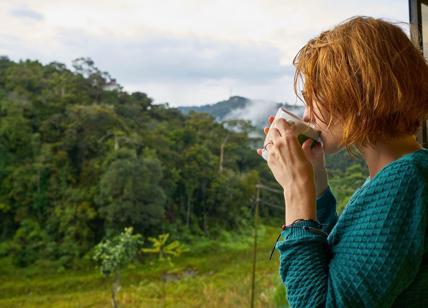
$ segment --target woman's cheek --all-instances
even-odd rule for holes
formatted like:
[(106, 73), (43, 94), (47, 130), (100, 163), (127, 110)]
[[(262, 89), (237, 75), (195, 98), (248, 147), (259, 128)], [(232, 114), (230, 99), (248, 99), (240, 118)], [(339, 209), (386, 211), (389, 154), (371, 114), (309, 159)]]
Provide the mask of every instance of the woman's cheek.
[(320, 138), (323, 144), (323, 146), (325, 154), (331, 154), (334, 150), (332, 147), (331, 139), (329, 135), (326, 133), (322, 131), (321, 130)]
[(323, 139), (322, 138), (323, 142), (324, 150), (325, 154), (334, 154), (340, 151), (339, 145), (337, 141), (337, 140), (331, 137), (328, 137)]

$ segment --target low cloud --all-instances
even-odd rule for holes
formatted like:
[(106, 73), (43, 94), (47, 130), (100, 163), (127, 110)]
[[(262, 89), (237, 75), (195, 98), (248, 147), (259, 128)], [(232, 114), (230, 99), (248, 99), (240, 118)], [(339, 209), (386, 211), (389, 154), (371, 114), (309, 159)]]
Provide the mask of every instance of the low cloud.
[(266, 100), (251, 100), (249, 104), (247, 104), (244, 108), (240, 109), (236, 109), (229, 113), (224, 119), (243, 119), (252, 121), (252, 123), (257, 125), (258, 123), (266, 122), (267, 117), (272, 114), (273, 110), (275, 110), (279, 102), (270, 101)]
[(11, 10), (10, 13), (10, 15), (18, 18), (22, 18), (29, 19), (33, 20), (38, 21), (44, 20), (44, 16), (36, 11), (25, 7), (19, 7), (21, 8), (16, 8)]
[[(288, 102), (277, 102), (273, 101), (256, 99), (257, 100), (252, 100), (245, 107), (240, 109), (236, 109), (226, 115), (225, 119), (241, 119), (250, 120), (256, 127), (260, 127), (267, 126), (267, 119), (269, 115), (275, 115), (279, 107)], [(293, 105), (288, 105), (286, 109), (301, 117), (303, 116), (303, 112), (304, 108), (303, 104), (297, 104)]]

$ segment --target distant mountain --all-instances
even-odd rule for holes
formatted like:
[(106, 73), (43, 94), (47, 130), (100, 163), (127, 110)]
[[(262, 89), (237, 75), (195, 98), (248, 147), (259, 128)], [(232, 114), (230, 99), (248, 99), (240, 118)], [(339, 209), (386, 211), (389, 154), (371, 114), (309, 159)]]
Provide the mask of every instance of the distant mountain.
[(232, 111), (238, 109), (243, 109), (249, 104), (251, 100), (247, 98), (238, 96), (232, 96), (227, 100), (218, 102), (213, 104), (209, 104), (198, 106), (193, 106), (179, 107), (177, 108), (185, 114), (191, 113), (189, 112), (193, 111), (200, 112), (204, 112), (208, 113), (214, 117), (219, 120), (223, 119)]
[(178, 108), (183, 114), (187, 114), (192, 111), (199, 112), (204, 112), (209, 114), (214, 117), (217, 121), (221, 121), (231, 119), (242, 119), (249, 120), (259, 129), (267, 125), (267, 119), (269, 115), (276, 115), (277, 109), (283, 106), (290, 111), (301, 117), (303, 116), (304, 110), (304, 105), (294, 105), (264, 100), (254, 100), (239, 96), (231, 96), (228, 100), (222, 101), (216, 103), (199, 106), (179, 107)]

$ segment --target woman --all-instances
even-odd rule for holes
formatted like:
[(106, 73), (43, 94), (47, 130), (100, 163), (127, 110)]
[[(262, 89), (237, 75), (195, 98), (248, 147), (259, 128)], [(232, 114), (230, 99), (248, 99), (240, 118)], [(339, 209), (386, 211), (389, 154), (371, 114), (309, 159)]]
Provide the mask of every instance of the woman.
[[(271, 137), (264, 147), (268, 150), (268, 165), (275, 178), (284, 189), (285, 207), (285, 224), (281, 233), (283, 240), (275, 244), (280, 253), (280, 276), (286, 287), (288, 303), (294, 307), (428, 307), (428, 151), (416, 141), (415, 133), (428, 113), (428, 66), (422, 55), (399, 27), (385, 21), (368, 17), (354, 17), (309, 41), (299, 52), (294, 60), (296, 68), (295, 91), (301, 85), (305, 108), (304, 120), (313, 123), (321, 132), (322, 143), (311, 149), (309, 140), (300, 145), (292, 126), (281, 118), (276, 128), (272, 128)], [(360, 154), (367, 164), (370, 175), (362, 186), (354, 194), (338, 219), (336, 212), (336, 200), (328, 184), (323, 153), (332, 154), (344, 148), (353, 155)]]

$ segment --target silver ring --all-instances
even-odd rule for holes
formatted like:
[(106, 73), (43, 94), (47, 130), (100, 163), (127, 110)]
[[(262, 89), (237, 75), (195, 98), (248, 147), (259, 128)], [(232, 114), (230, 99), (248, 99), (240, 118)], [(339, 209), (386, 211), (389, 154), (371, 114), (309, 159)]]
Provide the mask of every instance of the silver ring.
[(273, 141), (271, 139), (269, 142), (265, 144), (263, 148), (267, 151), (268, 151), (267, 146), (271, 144), (273, 145)]

